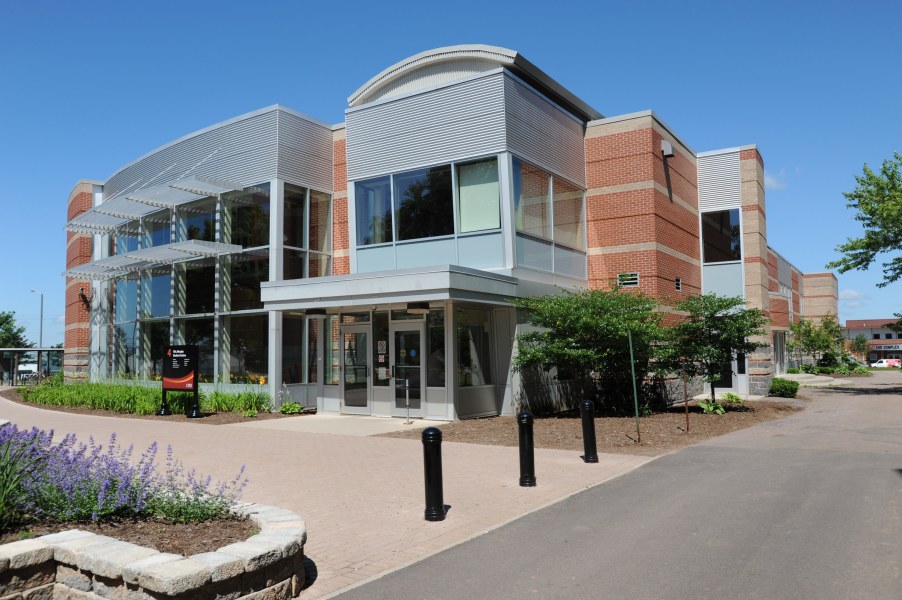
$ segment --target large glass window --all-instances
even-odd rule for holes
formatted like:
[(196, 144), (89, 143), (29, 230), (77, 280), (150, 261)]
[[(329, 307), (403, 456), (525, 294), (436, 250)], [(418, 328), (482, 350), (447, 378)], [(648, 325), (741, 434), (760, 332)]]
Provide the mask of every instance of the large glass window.
[(388, 176), (355, 183), (355, 189), (357, 244), (361, 246), (366, 245), (379, 244), (393, 241), (392, 230), (392, 218), (391, 185), (390, 177)]
[(307, 189), (287, 183), (284, 186), (284, 246), (300, 248), (305, 248), (305, 226)]
[(301, 279), (307, 277), (306, 266), (306, 252), (286, 248), (283, 252), (283, 280)]
[(124, 229), (117, 231), (115, 237), (115, 254), (118, 255), (137, 250), (138, 248), (138, 238), (136, 232)]
[(550, 193), (550, 179), (549, 174), (514, 157), (513, 161), (514, 181), (514, 208), (516, 228), (517, 232), (526, 234), (531, 236), (550, 240), (552, 235), (551, 226)]
[(583, 193), (582, 189), (558, 177), (553, 178), (553, 213), (554, 233), (553, 237), (555, 244), (559, 244), (582, 250), (585, 250), (585, 220), (583, 206)]
[(453, 212), (453, 198), (451, 182), (451, 166), (441, 166), (394, 175), (394, 185), (396, 200), (396, 213), (397, 233), (399, 241), (450, 235), (454, 233)]
[(210, 241), (215, 241), (216, 227), (216, 207), (215, 200), (211, 198), (193, 203), (179, 209), (180, 220), (177, 229), (177, 241), (197, 240)]
[(214, 333), (214, 324), (212, 319), (188, 319), (180, 321), (183, 328), (183, 338), (185, 345), (198, 345), (198, 369), (200, 381), (211, 382), (214, 375), (214, 353), (213, 349)]
[(225, 335), (228, 339), (229, 353), (229, 373), (231, 382), (265, 384), (268, 371), (268, 315), (248, 315), (246, 316), (233, 316), (224, 318)]
[(269, 267), (268, 250), (258, 250), (234, 255), (227, 259), (229, 265), (230, 305), (222, 309), (232, 311), (258, 309), (263, 307), (260, 292), (260, 283), (269, 280)]
[(714, 263), (741, 260), (739, 208), (705, 213), (701, 214), (702, 228), (703, 254), (705, 263)]
[(162, 375), (162, 361), (170, 340), (169, 333), (169, 321), (151, 321), (149, 322), (143, 322), (141, 327), (142, 333), (146, 340), (144, 357), (145, 363), (145, 370), (148, 377), (152, 379), (159, 379)]
[(490, 323), (489, 312), (485, 310), (467, 309), (457, 309), (458, 369), (458, 386), (464, 387), (492, 384), (492, 375), (490, 359)]
[(304, 383), (306, 359), (305, 351), (306, 347), (304, 336), (304, 328), (305, 318), (302, 313), (285, 313), (282, 317), (282, 379), (284, 383), (289, 384)]
[(146, 230), (146, 237), (144, 243), (144, 247), (154, 247), (169, 244), (171, 240), (170, 222), (168, 213), (164, 211), (145, 218), (143, 222)]
[(142, 277), (142, 318), (151, 318), (168, 317), (170, 312), (170, 299), (171, 267), (147, 270)]
[(500, 199), (497, 158), (493, 158), (488, 160), (458, 165), (457, 169), (459, 233), (463, 233), (496, 229), (500, 229)]
[(136, 319), (137, 315), (137, 281), (134, 279), (121, 278), (116, 280), (115, 285), (115, 322), (119, 323)]
[(263, 184), (247, 188), (241, 191), (231, 192), (224, 195), (226, 209), (223, 215), (222, 230), (222, 242), (237, 244), (247, 248), (269, 245), (270, 204), (270, 193), (269, 184)]
[(214, 287), (216, 267), (215, 259), (205, 259), (186, 263), (184, 267), (184, 314), (194, 314), (213, 313), (215, 309), (215, 291)]
[(114, 336), (115, 343), (114, 350), (114, 370), (116, 374), (121, 375), (132, 376), (136, 374), (136, 359), (137, 355), (136, 346), (137, 321), (129, 321), (131, 322), (118, 323), (115, 325)]
[(310, 190), (310, 210), (309, 219), (308, 246), (310, 250), (326, 254), (330, 254), (331, 250), (331, 231), (330, 227), (331, 223), (330, 215), (331, 205), (331, 196), (326, 193)]

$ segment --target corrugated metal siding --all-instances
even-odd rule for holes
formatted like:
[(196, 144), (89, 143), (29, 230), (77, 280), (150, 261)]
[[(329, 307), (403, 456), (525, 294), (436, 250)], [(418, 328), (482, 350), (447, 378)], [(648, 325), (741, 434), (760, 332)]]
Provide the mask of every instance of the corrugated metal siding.
[(729, 153), (698, 157), (698, 186), (699, 208), (700, 212), (737, 208), (741, 207), (741, 198), (740, 155), (738, 151)]
[(504, 74), (500, 72), (432, 91), (346, 112), (348, 179), (353, 180), (481, 155), (503, 152), (505, 144)]
[(509, 150), (525, 160), (559, 175), (585, 189), (584, 125), (538, 93), (512, 77), (505, 76), (505, 89), (507, 137)]
[(114, 174), (104, 185), (104, 196), (109, 198), (126, 189), (130, 191), (195, 175), (219, 178), (240, 183), (246, 186), (266, 181), (276, 176), (278, 149), (278, 108), (269, 111), (252, 115), (247, 118), (205, 131), (165, 147)]
[(332, 156), (333, 146), (331, 129), (310, 121), (288, 112), (280, 111), (278, 126), (278, 176), (290, 182), (322, 191), (332, 192), (333, 183), (333, 167)]
[(485, 60), (472, 59), (435, 64), (418, 70), (405, 76), (378, 90), (378, 92), (369, 97), (362, 98), (357, 104), (373, 102), (398, 96), (421, 89), (426, 89), (444, 84), (498, 68), (497, 62)]

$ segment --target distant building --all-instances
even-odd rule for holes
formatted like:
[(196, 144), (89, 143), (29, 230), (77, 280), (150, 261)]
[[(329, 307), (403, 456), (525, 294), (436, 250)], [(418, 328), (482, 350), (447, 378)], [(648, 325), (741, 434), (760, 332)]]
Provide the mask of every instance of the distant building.
[(893, 331), (890, 327), (897, 322), (897, 318), (879, 318), (875, 319), (847, 320), (843, 329), (843, 335), (848, 340), (852, 340), (862, 334), (867, 338), (869, 347), (867, 359), (869, 363), (883, 358), (902, 358), (902, 333)]
[(837, 281), (831, 273), (803, 274), (767, 244), (763, 159), (755, 144), (697, 153), (651, 110), (606, 118), (515, 51), (472, 44), (429, 50), (380, 71), (349, 97), (344, 123), (329, 125), (278, 105), (264, 108), (184, 136), (128, 163), (105, 181), (79, 181), (68, 203), (66, 377), (158, 377), (166, 343), (198, 344), (202, 379), (218, 385), (265, 385), (274, 396), (284, 386), (293, 399), (326, 412), (389, 416), (411, 416), (450, 419), (510, 413), (521, 390), (518, 376), (511, 368), (514, 338), (522, 325), (509, 299), (583, 288), (633, 287), (670, 304), (705, 291), (741, 296), (771, 317), (765, 348), (728, 366), (717, 388), (743, 393), (765, 393), (773, 376), (786, 370), (785, 337), (792, 321), (836, 313)]

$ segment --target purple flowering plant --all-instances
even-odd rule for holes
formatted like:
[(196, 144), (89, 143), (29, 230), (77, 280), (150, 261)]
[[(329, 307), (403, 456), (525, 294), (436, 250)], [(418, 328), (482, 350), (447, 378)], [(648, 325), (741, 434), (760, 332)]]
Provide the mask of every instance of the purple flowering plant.
[(232, 481), (214, 483), (211, 477), (199, 477), (193, 470), (187, 471), (181, 463), (173, 458), (171, 446), (167, 450), (163, 471), (157, 465), (158, 444), (154, 443), (139, 457), (134, 458), (133, 447), (121, 448), (114, 433), (105, 448), (89, 436), (88, 443), (81, 443), (72, 435), (67, 435), (57, 444), (53, 444), (54, 433), (36, 429), (20, 430), (14, 425), (0, 426), (0, 527), (6, 529), (9, 525), (29, 519), (61, 522), (94, 521), (112, 517), (149, 518), (178, 522), (196, 522), (225, 516), (247, 483), (243, 467)]

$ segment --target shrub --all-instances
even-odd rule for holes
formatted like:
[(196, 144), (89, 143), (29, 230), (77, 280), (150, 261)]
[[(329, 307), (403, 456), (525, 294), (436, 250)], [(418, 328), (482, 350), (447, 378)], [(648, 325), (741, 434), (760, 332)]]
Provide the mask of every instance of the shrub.
[[(161, 389), (157, 387), (147, 387), (139, 385), (100, 383), (79, 383), (64, 385), (49, 384), (43, 382), (31, 389), (23, 388), (20, 392), (25, 400), (32, 403), (55, 406), (82, 406), (124, 413), (142, 415), (154, 414), (159, 409), (161, 401)], [(201, 412), (268, 412), (272, 406), (269, 394), (250, 388), (242, 392), (225, 392), (214, 390), (207, 395), (202, 392), (198, 395)], [(191, 393), (177, 393), (169, 392), (167, 396), (167, 402), (174, 413), (184, 413), (194, 399)]]
[[(88, 444), (79, 443), (73, 435), (68, 435), (59, 444), (53, 444), (53, 433), (35, 429), (20, 432), (13, 424), (0, 428), (0, 447), (8, 450), (8, 456), (26, 457), (15, 462), (19, 465), (17, 487), (5, 486), (16, 491), (5, 496), (11, 501), (3, 506), (4, 527), (24, 520), (26, 514), (32, 518), (62, 522), (97, 520), (115, 516), (157, 518), (181, 522), (206, 520), (225, 516), (247, 482), (242, 468), (234, 480), (224, 483), (214, 483), (211, 478), (201, 478), (193, 471), (186, 471), (180, 463), (172, 458), (172, 449), (168, 448), (165, 472), (159, 473), (156, 465), (157, 443), (152, 444), (136, 461), (132, 460), (133, 447), (119, 448), (114, 433), (106, 449), (89, 438)], [(0, 473), (0, 488), (4, 484)]]
[(833, 373), (839, 375), (848, 375), (852, 374), (852, 369), (848, 366), (844, 364), (838, 366), (834, 369)]
[(280, 408), (280, 412), (283, 414), (300, 414), (304, 412), (305, 407), (300, 404), (296, 402), (285, 402)]
[(800, 373), (800, 370), (797, 368), (791, 368), (787, 369), (787, 371), (788, 374), (796, 374)]
[(862, 366), (858, 366), (854, 368), (853, 373), (857, 375), (870, 375), (870, 370), (866, 367)]
[(821, 374), (826, 375), (832, 374), (836, 371), (837, 367), (831, 366), (817, 366), (817, 374)]
[(800, 367), (801, 373), (810, 374), (818, 374), (818, 366), (811, 364), (805, 364)]
[(799, 383), (791, 380), (775, 377), (772, 381), (768, 394), (769, 396), (789, 398), (795, 398), (799, 388)]
[(704, 414), (713, 414), (722, 415), (725, 413), (725, 409), (721, 403), (709, 401), (701, 400), (697, 404), (702, 410)]

